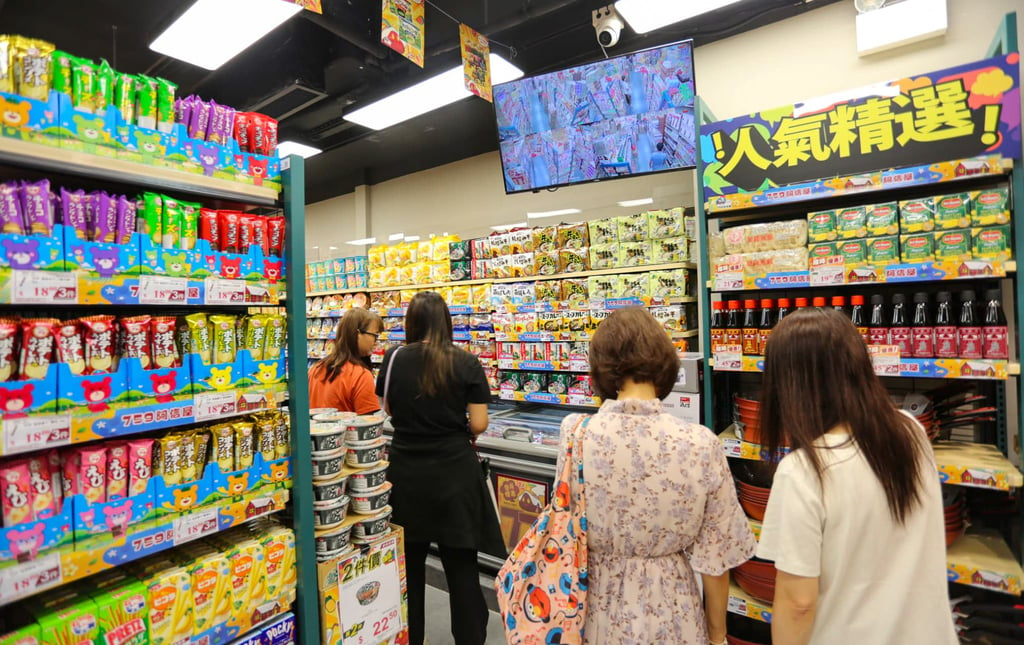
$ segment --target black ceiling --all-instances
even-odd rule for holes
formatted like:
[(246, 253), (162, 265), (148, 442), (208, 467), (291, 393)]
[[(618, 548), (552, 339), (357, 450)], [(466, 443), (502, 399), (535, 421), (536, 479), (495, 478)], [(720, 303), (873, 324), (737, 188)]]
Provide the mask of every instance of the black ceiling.
[[(323, 0), (324, 15), (301, 14), (213, 73), (151, 52), (148, 44), (192, 3), (157, 0), (0, 0), (0, 31), (42, 38), (75, 55), (107, 59), (119, 70), (160, 76), (179, 83), (181, 95), (195, 93), (241, 109), (258, 109), (276, 117), (310, 101), (309, 105), (281, 121), (281, 137), (321, 147), (325, 152), (307, 161), (307, 201), (312, 202), (351, 192), (357, 184), (372, 184), (497, 149), (492, 107), (475, 97), (377, 133), (342, 120), (343, 113), (458, 64), (458, 26), (435, 6), (491, 36), (493, 51), (513, 60), (528, 75), (594, 60), (602, 56), (591, 22), (591, 12), (611, 0), (431, 0), (426, 19), (426, 62), (423, 70), (379, 44), (381, 0)], [(608, 52), (612, 55), (692, 37), (698, 45), (731, 36), (838, 0), (745, 0), (729, 7), (641, 37), (627, 28), (619, 44)]]

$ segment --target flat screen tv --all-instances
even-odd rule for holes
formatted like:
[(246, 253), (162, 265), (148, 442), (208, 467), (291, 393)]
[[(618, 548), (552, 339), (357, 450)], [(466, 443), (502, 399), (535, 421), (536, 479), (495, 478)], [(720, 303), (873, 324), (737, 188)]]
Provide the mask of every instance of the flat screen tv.
[(688, 40), (494, 86), (494, 99), (506, 193), (514, 193), (695, 167), (694, 77), (692, 41)]

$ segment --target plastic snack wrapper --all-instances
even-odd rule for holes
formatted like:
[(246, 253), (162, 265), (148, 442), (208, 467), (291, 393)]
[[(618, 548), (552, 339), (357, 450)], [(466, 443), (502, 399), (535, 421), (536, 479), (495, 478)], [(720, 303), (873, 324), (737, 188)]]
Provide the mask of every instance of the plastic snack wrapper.
[(195, 435), (192, 433), (186, 433), (180, 436), (180, 453), (181, 457), (180, 468), (181, 479), (182, 483), (187, 483), (195, 481), (197, 477), (196, 458), (196, 448)]
[(83, 332), (85, 351), (85, 374), (108, 373), (116, 369), (115, 340), (116, 329), (113, 315), (98, 315), (80, 319)]
[(19, 329), (19, 324), (17, 320), (3, 317), (0, 321), (0, 382), (6, 382), (14, 380), (17, 376), (17, 371), (19, 360), (16, 349)]
[(51, 83), (51, 57), (55, 49), (53, 44), (43, 40), (11, 35), (10, 41), (13, 46), (12, 51), (12, 65), (16, 88), (15, 93), (25, 97), (42, 101), (48, 100)]
[(213, 331), (211, 327), (211, 323), (203, 313), (189, 314), (185, 318), (190, 334), (190, 352), (198, 354), (204, 364), (210, 364), (212, 361), (213, 349)]
[(64, 450), (61, 454), (62, 490), (65, 498), (79, 494), (81, 489), (78, 474), (78, 469), (80, 461), (77, 450)]
[(143, 75), (138, 75), (136, 80), (137, 90), (136, 117), (138, 127), (154, 130), (157, 128), (158, 111), (158, 96), (159, 92), (158, 83), (156, 79)]
[(181, 367), (182, 359), (179, 353), (175, 338), (176, 328), (176, 318), (172, 316), (156, 316), (151, 318), (151, 351), (153, 364), (157, 368), (168, 368)]
[(158, 247), (162, 245), (163, 200), (162, 196), (154, 193), (145, 193), (143, 197), (143, 207), (139, 217), (138, 231), (148, 237), (153, 245)]
[(4, 527), (10, 527), (35, 520), (33, 492), (31, 484), (31, 474), (27, 460), (6, 461), (0, 468), (0, 482), (3, 482), (3, 488), (0, 492), (0, 506), (2, 506), (3, 522)]
[(25, 235), (25, 225), (22, 213), (21, 192), (20, 187), (15, 183), (0, 183), (0, 232)]
[(171, 82), (161, 78), (157, 78), (157, 106), (156, 129), (161, 132), (168, 133), (172, 131), (175, 120), (174, 108), (177, 85)]
[(124, 358), (138, 358), (143, 369), (148, 369), (152, 366), (150, 331), (151, 316), (147, 315), (138, 316), (119, 319), (121, 352)]
[(125, 73), (115, 73), (114, 90), (114, 104), (122, 119), (125, 123), (134, 124), (136, 119), (136, 94), (137, 78), (133, 75)]
[(6, 35), (0, 35), (0, 92), (11, 93), (15, 93), (15, 81), (13, 71), (12, 59), (13, 47), (12, 36)]
[(215, 463), (222, 472), (230, 472), (234, 470), (235, 456), (235, 431), (232, 425), (228, 424), (219, 424), (210, 428), (211, 440), (211, 463)]
[(23, 223), (26, 231), (30, 234), (48, 236), (52, 235), (54, 223), (53, 209), (50, 197), (50, 184), (49, 180), (44, 179), (37, 182), (23, 182), (19, 191)]
[(209, 242), (212, 249), (219, 249), (220, 245), (220, 235), (219, 216), (217, 211), (211, 209), (201, 208), (199, 212), (199, 222), (198, 237)]
[(86, 361), (80, 322), (76, 320), (69, 320), (58, 323), (57, 328), (57, 356), (59, 361), (66, 364), (71, 374), (78, 375), (85, 373)]
[(256, 246), (260, 247), (264, 255), (271, 255), (268, 222), (266, 217), (258, 216), (253, 216), (252, 221), (252, 238), (251, 243)]
[(233, 211), (218, 211), (218, 219), (220, 242), (220, 251), (228, 253), (239, 253), (240, 231), (239, 232), (240, 220), (240, 213)]
[(220, 314), (209, 315), (209, 324), (212, 334), (212, 362), (216, 364), (234, 362), (236, 355), (236, 317), (232, 315)]
[(161, 197), (163, 206), (162, 210), (161, 231), (161, 247), (169, 249), (174, 249), (179, 248), (181, 239), (182, 221), (182, 209), (180, 204), (177, 200), (166, 196)]
[(281, 358), (286, 339), (285, 317), (282, 315), (268, 315), (266, 337), (264, 348), (264, 360), (275, 360)]
[(269, 320), (269, 316), (264, 314), (254, 314), (245, 318), (245, 330), (243, 347), (249, 350), (254, 360), (260, 361), (264, 360), (267, 335), (267, 327)]
[(267, 224), (268, 230), (270, 255), (272, 255), (280, 257), (284, 255), (284, 249), (286, 230), (286, 224), (285, 217), (281, 216), (267, 217)]
[(160, 462), (160, 473), (163, 477), (165, 482), (168, 486), (175, 486), (182, 483), (182, 465), (183, 453), (180, 435), (169, 435), (156, 440), (159, 446)]
[(33, 505), (33, 514), (36, 519), (44, 519), (55, 516), (59, 511), (60, 492), (52, 487), (53, 478), (48, 453), (39, 453), (27, 458), (30, 475), (30, 483), (32, 487)]
[(129, 451), (127, 443), (123, 442), (109, 442), (104, 444), (107, 451), (107, 472), (106, 497), (108, 501), (127, 496), (129, 487), (128, 467)]
[(129, 482), (129, 496), (135, 496), (144, 493), (153, 474), (154, 460), (154, 447), (157, 443), (152, 439), (136, 439), (127, 442), (128, 454)]
[(20, 367), (19, 371), (21, 380), (41, 379), (45, 378), (48, 368), (53, 361), (56, 347), (55, 330), (60, 321), (48, 318), (40, 319), (25, 319), (21, 321), (21, 344)]
[(78, 448), (78, 479), (81, 487), (80, 494), (84, 495), (88, 503), (105, 503), (106, 499), (107, 465), (107, 451), (102, 445)]
[(589, 246), (588, 225), (585, 223), (578, 223), (574, 224), (563, 224), (558, 227), (558, 246), (559, 250), (572, 249), (584, 249)]
[(235, 434), (235, 452), (234, 469), (239, 470), (250, 468), (253, 464), (255, 448), (254, 425), (250, 422), (238, 422), (232, 424)]
[(101, 114), (105, 111), (107, 107), (114, 104), (115, 71), (106, 60), (101, 59), (100, 64), (96, 66), (96, 74), (94, 84), (94, 102), (96, 113)]

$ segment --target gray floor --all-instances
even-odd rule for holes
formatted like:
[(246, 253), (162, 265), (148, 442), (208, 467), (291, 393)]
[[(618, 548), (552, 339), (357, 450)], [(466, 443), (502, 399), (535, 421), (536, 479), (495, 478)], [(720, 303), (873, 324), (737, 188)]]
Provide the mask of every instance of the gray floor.
[[(451, 635), (448, 593), (438, 588), (428, 584), (426, 589), (425, 610), (425, 632), (428, 645), (452, 645), (454, 641)], [(498, 614), (491, 610), (488, 628), (487, 645), (503, 645), (505, 641), (504, 634)]]

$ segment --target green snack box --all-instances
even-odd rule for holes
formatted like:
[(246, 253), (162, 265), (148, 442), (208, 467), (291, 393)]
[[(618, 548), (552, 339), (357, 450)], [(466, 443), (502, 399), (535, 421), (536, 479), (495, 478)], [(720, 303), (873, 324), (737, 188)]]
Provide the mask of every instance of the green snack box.
[(894, 202), (865, 206), (867, 213), (866, 226), (868, 235), (872, 237), (876, 237), (896, 235), (899, 233), (898, 210), (898, 204)]
[(56, 91), (64, 93), (70, 96), (73, 90), (73, 83), (72, 79), (73, 75), (72, 69), (74, 57), (66, 52), (59, 50), (55, 50), (52, 56), (52, 89)]
[(971, 229), (972, 237), (972, 255), (976, 259), (1007, 261), (1012, 258), (1011, 234), (1009, 225), (988, 227), (979, 227)]
[(900, 259), (899, 246), (899, 238), (894, 235), (890, 236), (870, 238), (866, 239), (867, 261), (868, 265), (875, 266), (885, 266), (899, 263)]
[(593, 245), (615, 244), (619, 241), (618, 234), (618, 223), (616, 219), (591, 220), (588, 224), (591, 247)]
[(902, 234), (933, 231), (935, 227), (934, 218), (934, 199), (929, 197), (921, 200), (909, 200), (899, 202), (900, 214), (900, 228)]
[(956, 229), (947, 231), (939, 231), (934, 234), (935, 240), (935, 256), (936, 260), (960, 261), (972, 259), (972, 240), (971, 229)]
[(862, 206), (847, 208), (836, 210), (836, 228), (839, 239), (853, 239), (866, 237), (867, 233), (866, 223), (867, 221), (867, 213), (866, 208)]
[(808, 229), (807, 233), (809, 242), (827, 242), (836, 240), (837, 236), (836, 219), (836, 211), (832, 210), (824, 211), (812, 212), (808, 214)]
[(99, 642), (100, 634), (96, 605), (91, 598), (80, 596), (53, 607), (30, 607), (36, 618), (41, 633), (46, 635), (46, 643), (68, 643)]
[(841, 243), (830, 242), (828, 243), (819, 243), (810, 245), (808, 251), (809, 259), (830, 257), (839, 255), (838, 247)]
[(837, 243), (838, 253), (844, 257), (845, 264), (847, 268), (859, 267), (865, 264), (867, 259), (867, 246), (865, 240), (851, 240)]
[(913, 263), (930, 262), (935, 259), (935, 242), (933, 233), (918, 233), (900, 236), (900, 252), (901, 262), (906, 263)]
[(938, 230), (970, 227), (971, 221), (970, 195), (966, 193), (959, 193), (934, 197), (934, 219), (936, 228)]
[(91, 594), (96, 606), (101, 637), (106, 640), (98, 642), (115, 643), (122, 645), (149, 645), (148, 603), (146, 586), (136, 579), (124, 582), (110, 590), (97, 590)]
[(41, 628), (38, 623), (33, 620), (29, 619), (29, 622), (17, 628), (8, 631), (0, 636), (0, 645), (41, 645), (44, 643)]
[(973, 226), (987, 226), (1008, 224), (1010, 221), (1009, 200), (1008, 190), (1005, 186), (988, 190), (970, 192), (971, 207), (972, 205), (971, 216)]

